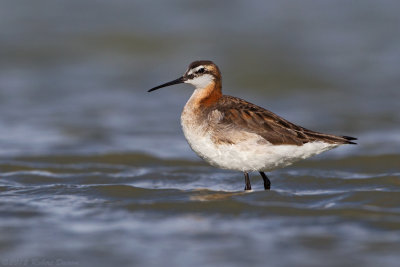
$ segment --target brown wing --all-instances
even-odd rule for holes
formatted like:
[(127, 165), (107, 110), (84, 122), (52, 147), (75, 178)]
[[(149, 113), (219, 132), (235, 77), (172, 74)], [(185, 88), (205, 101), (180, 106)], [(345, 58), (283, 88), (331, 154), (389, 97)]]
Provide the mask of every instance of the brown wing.
[(238, 98), (224, 95), (212, 109), (221, 113), (217, 126), (224, 128), (228, 127), (233, 128), (247, 132), (254, 133), (259, 135), (269, 142), (276, 145), (282, 144), (299, 145), (314, 141), (321, 141), (334, 144), (355, 144), (349, 140), (356, 140), (355, 138), (344, 136), (343, 137), (315, 132), (296, 125), (265, 109)]

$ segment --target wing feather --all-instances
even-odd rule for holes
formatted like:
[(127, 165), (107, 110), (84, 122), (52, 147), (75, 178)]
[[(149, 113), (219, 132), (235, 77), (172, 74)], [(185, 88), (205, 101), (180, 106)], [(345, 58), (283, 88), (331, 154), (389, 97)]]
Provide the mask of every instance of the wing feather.
[[(224, 95), (213, 108), (214, 112), (216, 110), (220, 113), (219, 120), (213, 123), (218, 133), (223, 133), (228, 128), (250, 133), (255, 133), (274, 145), (301, 145), (310, 142), (317, 141), (321, 141), (334, 144), (355, 144), (349, 140), (357, 140), (353, 137), (330, 135), (312, 131), (294, 124), (284, 119), (272, 112), (241, 99), (235, 97)], [(233, 139), (227, 143), (235, 143)], [(227, 135), (223, 137), (227, 140)]]

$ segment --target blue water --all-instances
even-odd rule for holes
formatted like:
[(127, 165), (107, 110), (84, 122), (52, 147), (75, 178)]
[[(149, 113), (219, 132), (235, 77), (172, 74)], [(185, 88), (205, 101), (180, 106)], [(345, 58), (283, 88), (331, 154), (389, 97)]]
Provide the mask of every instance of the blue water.
[[(399, 4), (394, 1), (333, 2), (251, 1), (226, 3), (174, 1), (155, 1), (151, 3), (135, 1), (43, 1), (7, 1), (0, 4), (0, 266), (189, 266), (240, 266), (244, 265), (265, 266), (398, 266), (400, 246), (400, 163), (399, 63), (400, 59)], [(271, 172), (272, 191), (264, 192), (260, 176), (251, 173), (253, 192), (243, 193), (243, 174), (213, 168), (202, 162), (189, 148), (180, 129), (179, 115), (192, 90), (189, 85), (180, 85), (148, 94), (148, 89), (181, 76), (190, 62), (198, 59), (211, 59), (222, 69), (224, 93), (237, 96), (269, 109), (293, 122), (314, 130), (359, 137), (359, 145), (342, 147), (284, 169)]]

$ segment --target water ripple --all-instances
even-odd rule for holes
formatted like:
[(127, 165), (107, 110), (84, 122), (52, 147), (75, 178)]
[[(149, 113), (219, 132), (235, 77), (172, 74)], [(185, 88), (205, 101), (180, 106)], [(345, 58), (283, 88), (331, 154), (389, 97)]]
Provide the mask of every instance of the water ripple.
[[(132, 251), (147, 251), (146, 247), (158, 243), (158, 252), (168, 250), (171, 244), (175, 247), (191, 247), (196, 239), (196, 248), (210, 255), (220, 248), (233, 253), (244, 245), (254, 251), (262, 247), (261, 253), (267, 248), (278, 253), (283, 246), (301, 254), (311, 250), (319, 253), (357, 251), (356, 247), (365, 247), (372, 256), (378, 247), (385, 247), (387, 251), (400, 248), (397, 242), (400, 238), (400, 201), (398, 197), (400, 182), (399, 172), (394, 165), (374, 166), (373, 170), (364, 164), (365, 159), (371, 162), (371, 157), (330, 160), (322, 159), (301, 164), (269, 174), (273, 190), (264, 191), (261, 178), (255, 173), (250, 175), (254, 191), (243, 192), (244, 181), (242, 174), (213, 168), (201, 162), (182, 159), (162, 159), (139, 153), (77, 156), (39, 156), (0, 160), (0, 228), (3, 234), (0, 238), (0, 251), (8, 252), (11, 243), (18, 252), (23, 248), (37, 256), (34, 251), (53, 251), (51, 235), (63, 240), (63, 248), (76, 253), (101, 243), (112, 250), (103, 250), (101, 256), (108, 251), (114, 255), (132, 255)], [(374, 156), (376, 162), (397, 158), (398, 156)], [(42, 240), (46, 236), (48, 241), (34, 246), (36, 240)], [(222, 246), (221, 239), (230, 244)], [(191, 258), (197, 255), (194, 249)]]

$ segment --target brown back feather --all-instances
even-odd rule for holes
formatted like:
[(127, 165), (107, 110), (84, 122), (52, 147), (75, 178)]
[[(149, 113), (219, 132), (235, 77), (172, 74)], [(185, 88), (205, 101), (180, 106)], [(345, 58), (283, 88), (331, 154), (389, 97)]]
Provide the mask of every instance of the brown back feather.
[(355, 144), (349, 140), (355, 140), (355, 138), (344, 136), (343, 137), (334, 135), (319, 133), (296, 125), (280, 117), (272, 112), (243, 100), (232, 96), (223, 95), (215, 105), (210, 110), (218, 110), (222, 115), (222, 119), (218, 122), (217, 126), (224, 127), (231, 127), (260, 135), (262, 137), (269, 142), (275, 145), (281, 145), (285, 144), (294, 145), (301, 145), (309, 142), (318, 141), (335, 144)]

